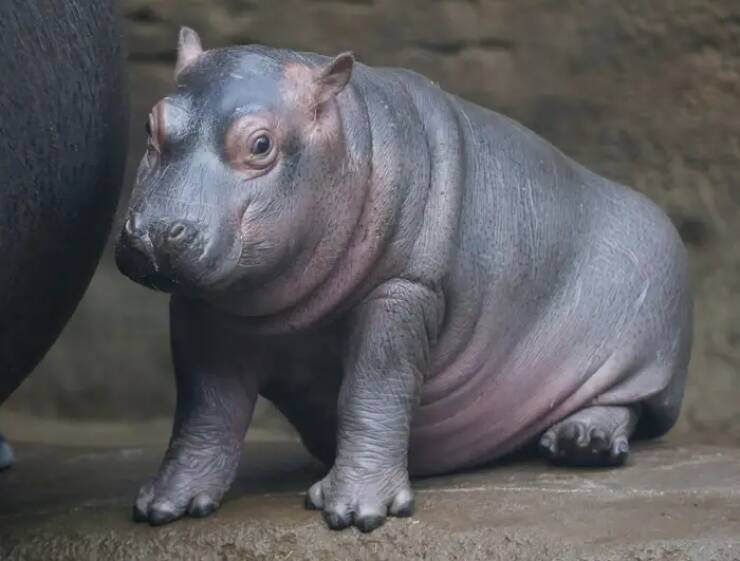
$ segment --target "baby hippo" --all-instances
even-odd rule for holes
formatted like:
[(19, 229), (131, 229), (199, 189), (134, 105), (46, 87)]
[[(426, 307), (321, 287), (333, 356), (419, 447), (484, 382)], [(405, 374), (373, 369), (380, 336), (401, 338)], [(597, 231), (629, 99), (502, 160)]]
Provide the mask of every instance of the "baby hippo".
[(273, 402), (295, 426), (308, 450), (332, 469), (307, 491), (306, 506), (321, 510), (330, 528), (355, 526), (366, 533), (381, 525), (388, 516), (410, 516), (414, 503), (408, 476), (443, 473), (484, 464), (536, 441), (546, 460), (567, 465), (617, 466), (627, 459), (630, 438), (661, 436), (674, 424), (680, 409), (690, 351), (692, 304), (687, 282), (687, 253), (668, 218), (643, 195), (589, 171), (516, 122), (447, 93), (416, 72), (359, 65), (348, 52), (334, 58), (252, 45), (203, 52), (198, 35), (187, 27), (180, 32), (175, 91), (155, 105), (148, 120), (148, 142), (117, 249), (119, 269), (138, 283), (171, 293), (170, 322), (178, 398), (172, 439), (157, 475), (141, 489), (134, 508), (134, 519), (160, 525), (186, 515), (203, 517), (216, 510), (236, 473), (241, 449), (258, 394)]

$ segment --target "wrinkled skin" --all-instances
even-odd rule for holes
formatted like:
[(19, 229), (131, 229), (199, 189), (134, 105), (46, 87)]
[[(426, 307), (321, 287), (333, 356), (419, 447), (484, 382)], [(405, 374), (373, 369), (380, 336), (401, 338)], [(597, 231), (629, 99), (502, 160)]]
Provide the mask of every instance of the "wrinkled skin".
[[(76, 307), (95, 269), (109, 232), (122, 181), (127, 144), (127, 108), (125, 66), (114, 0), (1, 0), (0, 5), (0, 229), (0, 404), (13, 392), (49, 349)], [(0, 438), (0, 467), (13, 459), (6, 444)]]
[(331, 528), (376, 529), (388, 515), (409, 516), (414, 508), (408, 474), (436, 474), (489, 462), (538, 439), (546, 459), (570, 465), (620, 465), (627, 457), (631, 436), (660, 436), (672, 426), (679, 412), (690, 349), (691, 313), (685, 251), (668, 218), (642, 195), (589, 172), (516, 123), (441, 91), (425, 78), (406, 70), (368, 68), (345, 54), (334, 59), (254, 46), (202, 52), (197, 34), (187, 28), (181, 32), (176, 91), (156, 106), (150, 120), (150, 149), (142, 164), (118, 250), (119, 268), (138, 282), (172, 292), (171, 322), (178, 400), (173, 436), (159, 472), (141, 490), (134, 509), (135, 518), (159, 525), (184, 515), (203, 516), (216, 509), (234, 477), (243, 440), (258, 394), (274, 402), (295, 425), (309, 451), (332, 467), (307, 493), (306, 506), (321, 510)]

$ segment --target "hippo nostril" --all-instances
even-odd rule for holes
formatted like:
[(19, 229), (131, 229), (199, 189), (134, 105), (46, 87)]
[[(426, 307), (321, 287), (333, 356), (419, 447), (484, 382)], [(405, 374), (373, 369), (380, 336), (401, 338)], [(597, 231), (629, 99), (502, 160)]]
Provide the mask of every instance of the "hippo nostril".
[(181, 240), (186, 236), (187, 232), (187, 228), (182, 222), (178, 222), (170, 227), (168, 234), (168, 239), (171, 241), (177, 241)]

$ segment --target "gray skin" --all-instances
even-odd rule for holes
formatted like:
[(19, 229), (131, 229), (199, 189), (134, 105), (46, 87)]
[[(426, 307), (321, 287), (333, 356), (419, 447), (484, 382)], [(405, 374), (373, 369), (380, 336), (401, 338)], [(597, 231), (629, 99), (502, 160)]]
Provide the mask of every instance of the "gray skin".
[[(97, 264), (109, 232), (122, 183), (127, 144), (127, 93), (121, 33), (114, 0), (1, 0), (0, 11), (0, 404), (14, 391), (52, 345), (81, 298)], [(11, 452), (0, 436), (0, 468), (13, 460)]]
[(345, 53), (335, 58), (250, 45), (203, 52), (197, 33), (184, 28), (180, 37), (176, 91), (156, 105), (149, 122), (150, 138), (117, 252), (120, 269), (137, 282), (171, 292), (171, 326), (178, 399), (172, 439), (158, 474), (141, 489), (134, 508), (135, 519), (161, 525), (184, 515), (204, 516), (216, 509), (234, 478), (244, 438), (258, 394), (272, 401), (296, 427), (309, 451), (332, 467), (307, 493), (306, 506), (322, 510), (329, 527), (374, 530), (390, 515), (407, 517), (414, 509), (408, 474), (437, 474), (484, 464), (538, 440), (546, 459), (569, 465), (618, 465), (625, 461), (632, 435), (652, 437), (666, 433), (678, 416), (690, 352), (692, 308), (684, 247), (667, 217), (641, 194), (589, 172), (530, 131), (504, 117), (445, 93), (424, 77), (406, 70), (366, 67)]

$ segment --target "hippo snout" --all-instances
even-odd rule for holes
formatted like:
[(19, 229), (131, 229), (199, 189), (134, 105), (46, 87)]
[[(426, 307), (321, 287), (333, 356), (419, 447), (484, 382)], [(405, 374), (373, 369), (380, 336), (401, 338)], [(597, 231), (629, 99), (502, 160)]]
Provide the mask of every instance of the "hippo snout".
[(175, 284), (186, 282), (192, 271), (203, 259), (206, 239), (203, 226), (195, 222), (178, 219), (160, 219), (148, 222), (138, 213), (132, 213), (126, 220), (116, 250), (116, 258), (119, 269), (125, 274), (139, 283), (163, 290), (171, 290)]
[(203, 245), (199, 229), (196, 224), (186, 221), (178, 220), (168, 224), (164, 224), (159, 232), (159, 242), (158, 246), (162, 252), (172, 255), (177, 255), (183, 252), (188, 252), (197, 251), (198, 255), (187, 257), (191, 258), (195, 257), (198, 258)]

